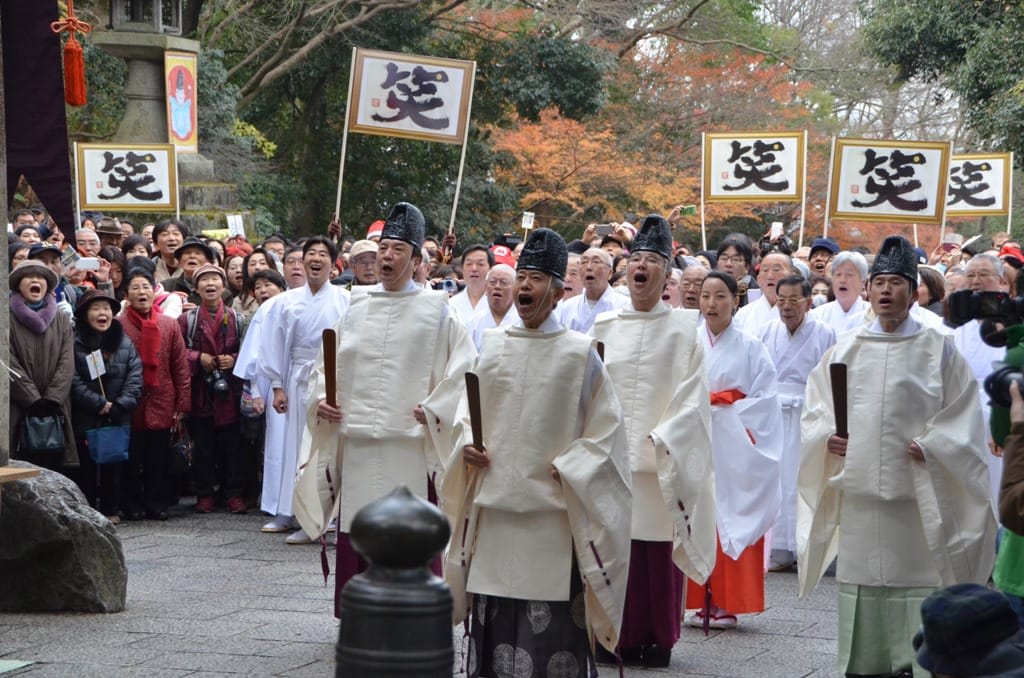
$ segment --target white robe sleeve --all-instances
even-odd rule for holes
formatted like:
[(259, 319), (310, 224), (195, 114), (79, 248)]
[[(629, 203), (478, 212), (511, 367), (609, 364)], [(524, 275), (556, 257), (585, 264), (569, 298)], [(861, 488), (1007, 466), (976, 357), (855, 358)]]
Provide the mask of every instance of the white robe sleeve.
[(616, 647), (623, 615), (631, 545), (630, 534), (632, 503), (630, 466), (619, 402), (607, 373), (592, 349), (587, 371), (590, 376), (590, 388), (583, 391), (591, 395), (583, 425), (582, 435), (553, 460), (553, 465), (560, 475), (580, 574), (586, 583), (586, 608), (587, 626), (595, 640), (611, 652)]
[(704, 350), (701, 341), (694, 341), (688, 365), (701, 365), (678, 384), (672, 398), (651, 434), (658, 467), (658, 477), (663, 499), (675, 526), (672, 560), (679, 569), (696, 582), (703, 583), (714, 568), (717, 552), (716, 513), (712, 464), (709, 396), (703, 358)]
[(985, 456), (985, 423), (981, 414), (977, 383), (965, 359), (956, 350), (943, 352), (943, 407), (926, 425), (924, 433), (914, 439), (923, 450), (926, 463), (913, 463), (915, 491), (928, 545), (944, 586), (969, 582), (986, 585), (994, 564), (996, 525), (989, 501), (988, 471)]
[(291, 358), (291, 345), (294, 329), (291, 323), (287, 322), (287, 310), (291, 300), (285, 296), (270, 309), (265, 320), (267, 331), (261, 332), (262, 340), (258, 358), (256, 362), (256, 373), (269, 381), (271, 388), (285, 388), (287, 380)]
[(829, 369), (834, 349), (830, 349), (809, 376), (801, 421), (801, 453), (798, 474), (797, 537), (799, 596), (804, 597), (815, 587), (838, 552), (838, 528), (842, 503), (841, 480), (845, 465), (844, 458), (828, 453), (826, 445), (828, 438), (835, 433), (835, 421)]
[[(427, 438), (425, 449), (428, 472), (442, 474), (453, 443), (456, 415), (460, 400), (465, 391), (465, 372), (469, 370), (476, 358), (476, 350), (465, 326), (448, 312), (441, 323), (438, 348), (435, 352), (433, 373), (435, 385), (432, 391), (420, 404), (427, 417)], [(440, 477), (434, 480), (440, 487)]]

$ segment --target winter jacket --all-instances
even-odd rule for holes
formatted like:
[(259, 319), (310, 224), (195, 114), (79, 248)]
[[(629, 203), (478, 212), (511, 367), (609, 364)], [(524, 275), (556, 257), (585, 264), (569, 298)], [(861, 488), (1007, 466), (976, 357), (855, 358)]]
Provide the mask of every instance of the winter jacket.
[(178, 322), (181, 334), (185, 341), (192, 386), (192, 416), (213, 417), (215, 427), (240, 422), (239, 406), (243, 381), (235, 377), (231, 368), (220, 370), (231, 390), (225, 394), (214, 394), (206, 380), (208, 373), (203, 368), (199, 359), (201, 353), (213, 355), (228, 355), (237, 360), (244, 329), (244, 322), (240, 314), (225, 306), (224, 321), (211, 333), (209, 326), (199, 321), (198, 314), (209, 312), (201, 306), (179, 316)]
[[(175, 320), (160, 314), (157, 318), (160, 333), (158, 387), (147, 389), (144, 383), (141, 402), (134, 412), (132, 418), (132, 430), (163, 430), (172, 428), (174, 412), (188, 412), (191, 406), (190, 399), (189, 370), (182, 336)], [(137, 349), (141, 331), (128, 321), (123, 319), (123, 329)]]
[(10, 333), (9, 364), (13, 373), (10, 377), (10, 411), (9, 440), (12, 456), (17, 457), (17, 444), (23, 419), (29, 407), (42, 398), (57, 405), (65, 419), (65, 446), (62, 463), (67, 466), (77, 466), (79, 462), (72, 426), (70, 395), (74, 365), (72, 322), (66, 313), (58, 312), (43, 334), (37, 334), (21, 323), (13, 310), (10, 317)]
[[(107, 426), (125, 425), (131, 423), (131, 414), (136, 408), (142, 395), (142, 364), (134, 345), (123, 329), (119, 321), (115, 318), (109, 330), (101, 335), (87, 325), (79, 325), (75, 332), (75, 370), (71, 394), (74, 429), (80, 439), (87, 430)], [(105, 373), (100, 379), (103, 385), (102, 392), (98, 381), (91, 378), (86, 356), (100, 349), (104, 360)], [(113, 405), (108, 415), (99, 415), (100, 411), (109, 400)]]

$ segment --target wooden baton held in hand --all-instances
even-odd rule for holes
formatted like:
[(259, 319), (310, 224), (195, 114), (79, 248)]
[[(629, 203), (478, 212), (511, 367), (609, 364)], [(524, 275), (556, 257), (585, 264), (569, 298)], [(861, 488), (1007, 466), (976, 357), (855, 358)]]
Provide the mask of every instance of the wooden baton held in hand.
[(336, 383), (336, 361), (337, 357), (336, 352), (337, 338), (335, 330), (329, 328), (322, 331), (322, 343), (324, 358), (325, 379), (326, 387), (326, 400), (328, 405), (335, 408), (337, 407)]
[(836, 435), (841, 438), (849, 439), (848, 417), (847, 365), (843, 363), (831, 363), (829, 367), (833, 399), (836, 428)]
[(479, 377), (475, 373), (467, 371), (465, 377), (472, 435), (472, 445), (477, 449), (483, 451), (484, 447), (482, 437), (482, 415), (480, 397)]

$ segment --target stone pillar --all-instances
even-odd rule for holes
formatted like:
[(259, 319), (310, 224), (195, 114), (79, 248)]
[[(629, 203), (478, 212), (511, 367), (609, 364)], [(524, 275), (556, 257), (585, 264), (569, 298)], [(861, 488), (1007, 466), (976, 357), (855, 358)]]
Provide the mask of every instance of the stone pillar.
[(412, 494), (406, 486), (401, 487), (362, 508), (353, 519), (350, 535), (352, 545), (369, 563), (368, 569), (349, 580), (341, 594), (342, 618), (337, 649), (336, 677), (386, 678), (392, 676), (417, 676), (421, 678), (451, 678), (454, 659), (452, 624), (452, 597), (447, 585), (427, 568), (429, 563), (446, 545), (450, 536), (450, 527), (445, 517), (436, 507)]
[[(7, 466), (10, 457), (9, 442), (9, 377), (5, 368), (0, 368), (5, 373), (0, 375), (0, 466)], [(3, 79), (2, 36), (0, 36), (0, 162), (4, 166), (0, 179), (0, 203), (6, 210), (8, 205), (7, 184), (5, 101)], [(9, 303), (1, 303), (0, 308), (0, 357), (6, 365), (8, 359), (10, 334), (9, 327)], [(8, 256), (6, 247), (0, 249), (0, 299), (8, 300)]]
[(107, 31), (95, 31), (90, 36), (91, 42), (112, 55), (126, 60), (128, 67), (128, 81), (126, 87), (127, 105), (124, 117), (113, 139), (115, 143), (166, 143), (167, 118), (166, 109), (167, 104), (164, 80), (164, 53), (168, 50), (195, 53), (199, 52), (200, 45), (198, 41), (169, 35), (119, 30)]

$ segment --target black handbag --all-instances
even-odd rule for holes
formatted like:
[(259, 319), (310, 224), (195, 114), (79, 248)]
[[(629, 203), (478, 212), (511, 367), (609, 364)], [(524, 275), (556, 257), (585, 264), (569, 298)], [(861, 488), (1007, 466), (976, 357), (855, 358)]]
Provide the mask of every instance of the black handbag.
[(22, 454), (44, 454), (63, 453), (65, 446), (65, 419), (56, 404), (44, 401), (38, 401), (29, 407), (28, 411), (22, 423), (18, 441), (18, 451)]
[(180, 423), (177, 429), (172, 429), (170, 443), (168, 451), (169, 456), (168, 463), (168, 474), (174, 476), (186, 474), (189, 470), (192, 462), (193, 444), (191, 438), (187, 432), (183, 423)]

